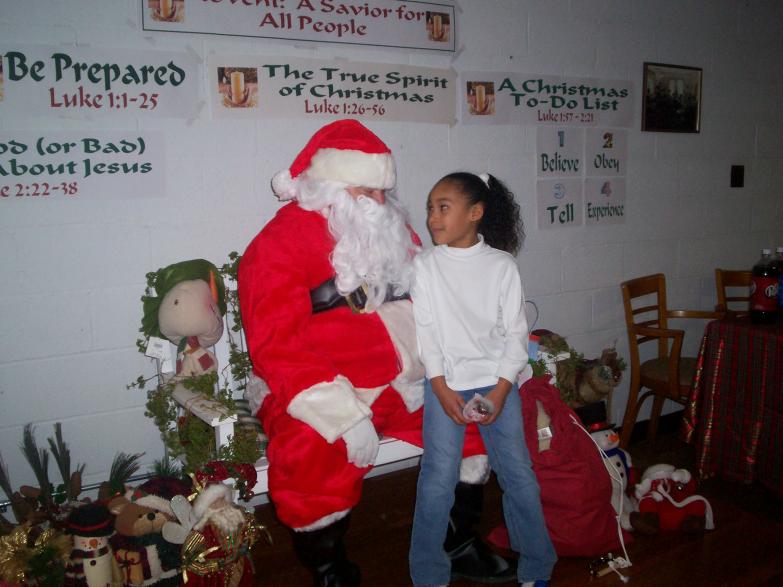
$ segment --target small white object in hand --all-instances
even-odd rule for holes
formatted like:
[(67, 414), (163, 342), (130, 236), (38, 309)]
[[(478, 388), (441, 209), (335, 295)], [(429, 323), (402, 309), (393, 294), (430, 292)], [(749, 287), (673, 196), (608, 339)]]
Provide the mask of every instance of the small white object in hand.
[(463, 409), (463, 417), (470, 422), (480, 422), (495, 411), (493, 403), (484, 397), (476, 393), (465, 405)]

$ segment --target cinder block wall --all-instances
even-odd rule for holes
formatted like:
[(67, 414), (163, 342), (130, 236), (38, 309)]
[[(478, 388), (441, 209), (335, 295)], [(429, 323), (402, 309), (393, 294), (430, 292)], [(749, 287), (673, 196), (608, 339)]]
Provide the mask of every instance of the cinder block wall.
[[(538, 326), (557, 331), (588, 357), (616, 341), (623, 356), (628, 355), (618, 282), (660, 270), (668, 276), (671, 307), (710, 309), (714, 303), (713, 274), (714, 267), (750, 268), (762, 246), (783, 245), (783, 123), (778, 113), (783, 87), (783, 4), (740, 0), (570, 0), (460, 0), (460, 51), (454, 56), (342, 46), (309, 46), (268, 40), (142, 32), (139, 1), (32, 0), (5, 3), (0, 13), (0, 35), (3, 45), (86, 45), (111, 49), (194, 50), (204, 61), (209, 53), (350, 59), (471, 70), (480, 69), (632, 80), (636, 95), (635, 119), (628, 138), (627, 219), (624, 225), (540, 231), (535, 227), (535, 126), (486, 127), (390, 123), (368, 124), (396, 151), (400, 196), (410, 209), (414, 228), (425, 236), (424, 200), (435, 179), (452, 170), (490, 171), (509, 184), (523, 207), (528, 237), (519, 261), (528, 297), (539, 306)], [(14, 486), (35, 481), (18, 448), (24, 423), (34, 422), (40, 445), (53, 435), (53, 422), (61, 422), (75, 462), (88, 462), (85, 483), (104, 480), (115, 452), (145, 452), (145, 466), (163, 454), (154, 425), (144, 415), (144, 393), (125, 389), (127, 383), (154, 369), (135, 349), (146, 272), (176, 261), (200, 256), (222, 264), (230, 250), (241, 250), (280, 206), (268, 187), (272, 174), (286, 167), (320, 123), (300, 120), (246, 121), (211, 120), (205, 107), (193, 121), (166, 119), (122, 122), (51, 117), (2, 117), (0, 130), (163, 130), (167, 156), (165, 193), (147, 200), (0, 201), (0, 402), (0, 447)], [(640, 132), (642, 64), (645, 60), (704, 68), (702, 133), (690, 135)], [(731, 164), (746, 166), (746, 186), (740, 190), (728, 188)], [(615, 396), (612, 418), (620, 422), (628, 389), (625, 381)], [(702, 325), (692, 326), (685, 346), (695, 353)]]

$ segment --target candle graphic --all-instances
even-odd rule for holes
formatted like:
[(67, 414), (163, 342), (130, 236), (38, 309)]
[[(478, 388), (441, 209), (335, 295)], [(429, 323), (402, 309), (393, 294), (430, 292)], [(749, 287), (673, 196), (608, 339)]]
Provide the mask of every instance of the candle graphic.
[(475, 86), (475, 107), (477, 113), (483, 113), (486, 107), (486, 89), (484, 85), (479, 84)]
[(231, 101), (238, 105), (244, 102), (245, 86), (245, 80), (244, 73), (240, 71), (235, 71), (230, 74), (231, 84), (230, 95)]
[(159, 6), (160, 16), (165, 19), (169, 19), (173, 14), (173, 0), (159, 0)]
[(441, 39), (443, 34), (442, 17), (440, 14), (435, 14), (433, 18), (433, 38), (437, 40)]

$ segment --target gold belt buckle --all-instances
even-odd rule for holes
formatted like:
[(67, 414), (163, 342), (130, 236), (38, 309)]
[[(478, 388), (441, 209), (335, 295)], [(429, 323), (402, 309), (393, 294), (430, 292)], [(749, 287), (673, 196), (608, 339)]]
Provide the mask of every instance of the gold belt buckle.
[[(362, 314), (366, 312), (365, 308), (366, 304), (368, 287), (366, 283), (363, 283), (360, 287), (355, 290), (345, 297), (346, 302), (353, 313)], [(363, 300), (355, 300), (353, 296), (358, 292), (362, 292)]]

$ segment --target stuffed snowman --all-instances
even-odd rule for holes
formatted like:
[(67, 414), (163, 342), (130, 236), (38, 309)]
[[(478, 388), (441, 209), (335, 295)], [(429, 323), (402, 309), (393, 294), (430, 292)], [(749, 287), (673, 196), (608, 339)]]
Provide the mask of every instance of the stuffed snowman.
[(92, 503), (73, 509), (66, 522), (66, 531), (73, 536), (73, 547), (66, 569), (64, 584), (68, 587), (113, 587), (122, 585), (121, 573), (113, 554), (109, 539), (114, 532), (112, 517), (107, 507), (99, 503)]
[(154, 284), (157, 296), (143, 296), (144, 312), (141, 331), (148, 337), (166, 338), (178, 347), (176, 376), (182, 378), (195, 376), (217, 371), (217, 362), (214, 354), (208, 348), (216, 343), (223, 334), (223, 317), (226, 312), (225, 287), (217, 269), (212, 263), (202, 259), (195, 259), (174, 264), (160, 269), (155, 273)]
[(606, 422), (594, 424), (588, 427), (591, 436), (602, 452), (604, 464), (612, 480), (612, 493), (611, 502), (615, 511), (620, 517), (620, 522), (623, 529), (630, 531), (633, 527), (630, 522), (630, 514), (637, 509), (637, 505), (626, 492), (632, 465), (630, 454), (619, 447), (619, 434)]

